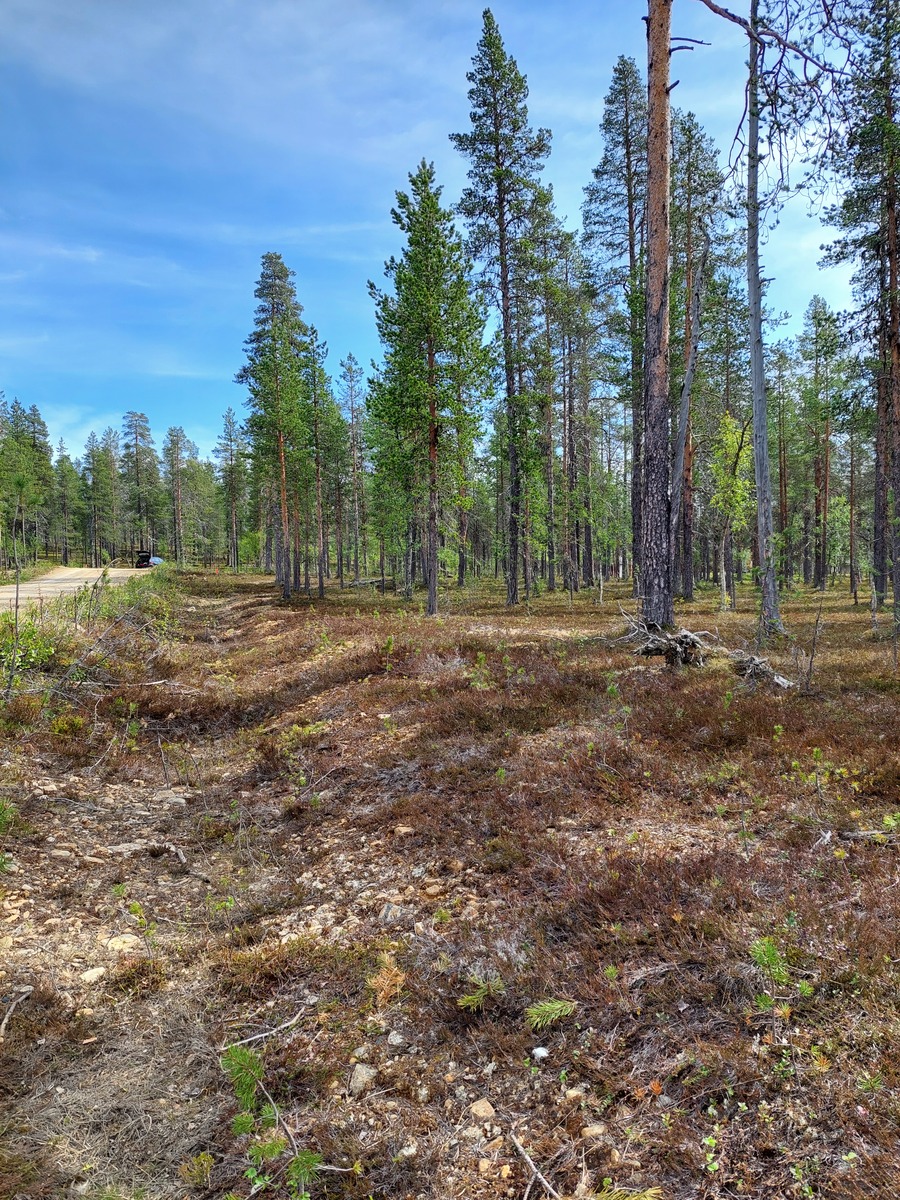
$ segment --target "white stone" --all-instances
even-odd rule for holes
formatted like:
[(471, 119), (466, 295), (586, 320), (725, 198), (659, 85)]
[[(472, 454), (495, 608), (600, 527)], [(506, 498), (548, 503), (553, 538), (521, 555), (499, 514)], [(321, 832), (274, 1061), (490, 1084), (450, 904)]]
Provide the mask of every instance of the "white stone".
[(495, 1114), (495, 1110), (492, 1104), (485, 1097), (472, 1103), (469, 1107), (469, 1111), (473, 1117), (483, 1121), (491, 1119)]
[(347, 1089), (352, 1097), (359, 1097), (373, 1084), (378, 1074), (377, 1069), (359, 1062), (354, 1066)]
[(607, 1126), (604, 1124), (592, 1124), (581, 1129), (581, 1136), (588, 1140), (598, 1140), (604, 1137), (607, 1132)]
[(111, 937), (106, 943), (107, 948), (111, 951), (117, 953), (125, 953), (134, 952), (140, 949), (143, 944), (142, 939), (136, 935), (132, 934), (122, 934)]

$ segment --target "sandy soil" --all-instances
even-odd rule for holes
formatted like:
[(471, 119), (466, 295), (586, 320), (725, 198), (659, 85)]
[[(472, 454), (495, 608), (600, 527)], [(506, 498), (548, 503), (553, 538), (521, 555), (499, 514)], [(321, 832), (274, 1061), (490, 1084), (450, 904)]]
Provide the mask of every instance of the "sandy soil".
[[(91, 585), (100, 579), (103, 573), (103, 569), (56, 567), (45, 576), (21, 584), (19, 588), (20, 604), (45, 599), (53, 599), (61, 595), (73, 593), (86, 585)], [(16, 589), (15, 584), (0, 586), (0, 610), (13, 608), (15, 604)], [(110, 583), (121, 582), (140, 572), (130, 568), (108, 568), (107, 573)]]

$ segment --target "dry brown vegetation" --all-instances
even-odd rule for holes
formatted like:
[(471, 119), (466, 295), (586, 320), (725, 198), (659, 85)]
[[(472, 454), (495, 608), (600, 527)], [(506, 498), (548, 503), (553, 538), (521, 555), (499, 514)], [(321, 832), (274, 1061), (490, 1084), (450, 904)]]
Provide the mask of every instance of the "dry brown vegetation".
[[(669, 1197), (894, 1197), (900, 1105), (900, 739), (900, 678), (866, 611), (835, 590), (827, 593), (809, 688), (746, 687), (718, 657), (702, 668), (673, 671), (618, 644), (626, 595), (546, 596), (513, 614), (488, 590), (449, 595), (446, 615), (429, 621), (389, 595), (331, 592), (325, 603), (277, 603), (266, 581), (186, 575), (162, 625), (126, 620), (52, 693), (18, 695), (2, 712), (3, 799), (16, 805), (0, 846), (5, 854), (2, 999), (0, 1197), (248, 1197), (251, 1135), (231, 1130), (240, 1103), (219, 1058), (223, 1047), (249, 1038), (278, 1126), (330, 1168), (308, 1185), (311, 1197), (445, 1200), (543, 1194), (521, 1147), (559, 1196), (591, 1196), (610, 1184)], [(783, 605), (792, 638), (767, 651), (782, 673), (797, 679), (812, 643), (819, 597), (797, 596)], [(711, 595), (677, 614), (688, 629), (712, 628), (727, 647), (750, 646), (756, 631), (752, 596), (733, 614), (714, 614)], [(275, 1180), (261, 1195), (286, 1198), (289, 1148), (268, 1167)], [(93, 636), (72, 632), (69, 658)], [(535, 1004), (568, 1001), (535, 1017)]]

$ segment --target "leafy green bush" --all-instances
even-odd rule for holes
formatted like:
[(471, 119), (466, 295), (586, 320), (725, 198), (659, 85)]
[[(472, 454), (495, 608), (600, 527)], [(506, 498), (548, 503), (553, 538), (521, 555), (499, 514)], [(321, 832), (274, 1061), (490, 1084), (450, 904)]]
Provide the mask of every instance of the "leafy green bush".
[(0, 669), (4, 682), (19, 683), (23, 672), (41, 669), (51, 661), (56, 651), (54, 643), (45, 631), (29, 619), (20, 619), (17, 631), (12, 613), (4, 613), (0, 618)]

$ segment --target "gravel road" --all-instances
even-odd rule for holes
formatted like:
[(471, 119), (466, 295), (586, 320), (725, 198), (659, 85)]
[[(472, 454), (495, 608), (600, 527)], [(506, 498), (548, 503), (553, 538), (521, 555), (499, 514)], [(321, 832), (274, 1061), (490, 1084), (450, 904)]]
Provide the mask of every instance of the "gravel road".
[[(57, 567), (44, 576), (21, 584), (19, 591), (20, 605), (43, 599), (49, 600), (61, 595), (74, 592), (88, 584), (92, 584), (102, 576), (102, 569)], [(0, 586), (0, 611), (14, 608), (16, 590), (14, 584)], [(140, 572), (130, 568), (110, 568), (107, 573), (111, 583), (121, 582)]]

